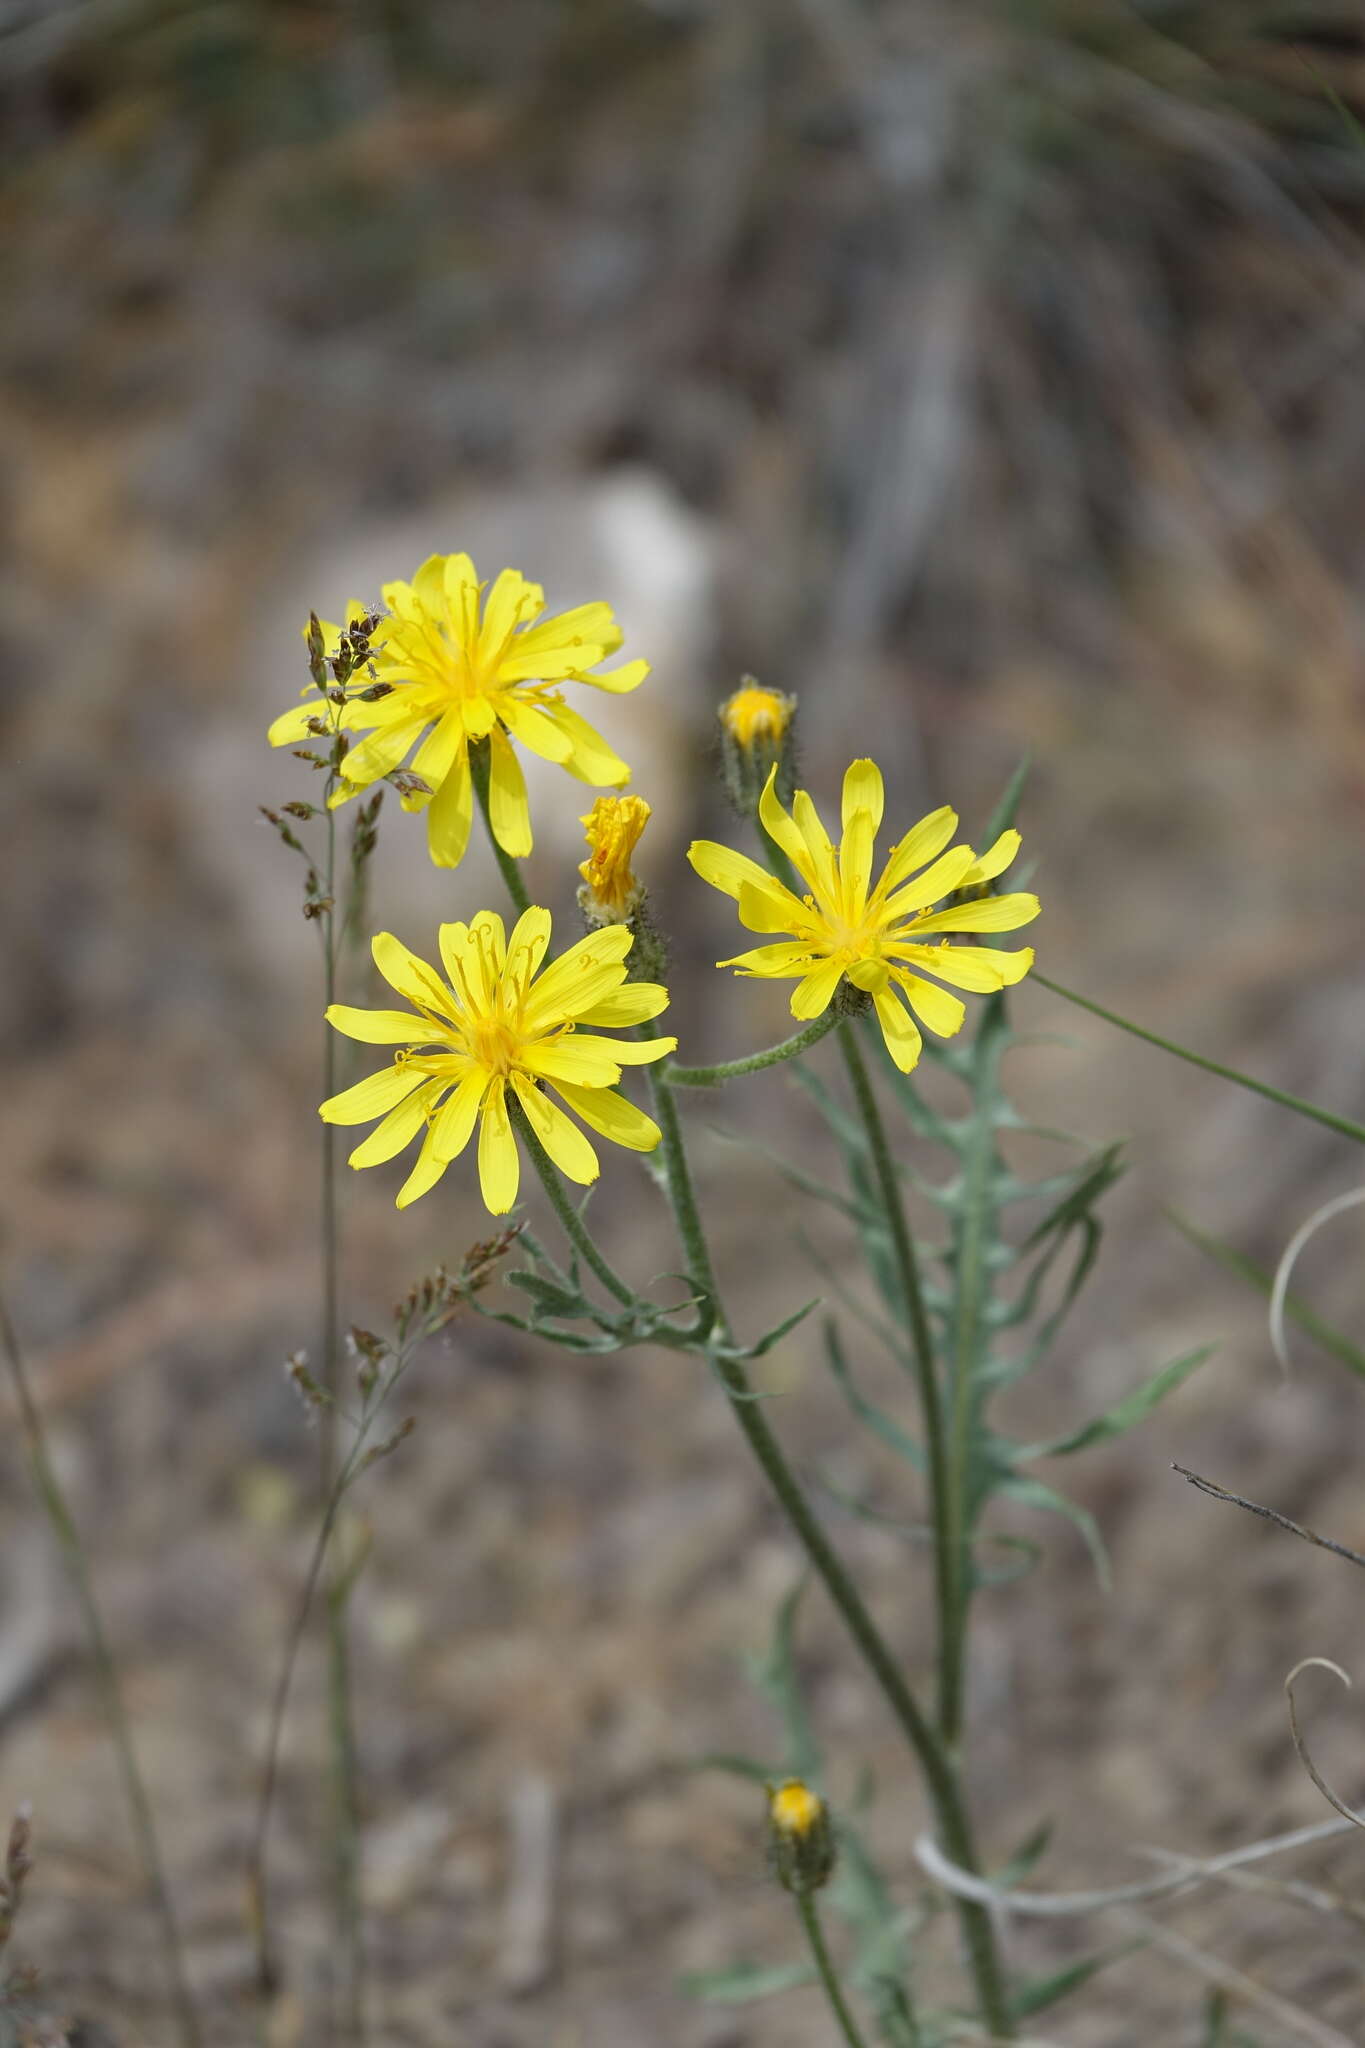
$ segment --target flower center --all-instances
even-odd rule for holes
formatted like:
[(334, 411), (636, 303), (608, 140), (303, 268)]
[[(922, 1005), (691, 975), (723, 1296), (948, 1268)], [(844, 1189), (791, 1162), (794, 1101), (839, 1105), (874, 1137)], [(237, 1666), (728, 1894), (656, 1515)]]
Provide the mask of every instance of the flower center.
[(471, 1053), (477, 1064), (489, 1071), (506, 1078), (520, 1062), (523, 1041), (520, 1034), (516, 1032), (501, 1018), (495, 1015), (481, 1015), (471, 1023), (468, 1034)]

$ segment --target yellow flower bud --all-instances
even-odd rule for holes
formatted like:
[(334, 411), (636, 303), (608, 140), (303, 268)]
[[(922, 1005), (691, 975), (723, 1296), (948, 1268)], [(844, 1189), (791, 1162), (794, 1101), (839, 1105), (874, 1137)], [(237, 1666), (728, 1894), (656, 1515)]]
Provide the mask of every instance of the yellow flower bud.
[(629, 862), (652, 811), (648, 803), (636, 795), (597, 798), (591, 811), (581, 818), (590, 855), (578, 868), (585, 884), (579, 899), (586, 914), (596, 923), (625, 922), (639, 905), (643, 888), (632, 872)]
[(753, 677), (745, 676), (739, 689), (719, 707), (724, 777), (732, 801), (742, 817), (756, 817), (758, 803), (771, 771), (776, 767), (783, 795), (791, 795), (788, 786), (795, 698), (759, 685)]
[(823, 1887), (834, 1870), (836, 1852), (826, 1803), (801, 1780), (790, 1779), (768, 1787), (769, 1853), (774, 1872), (785, 1889), (802, 1895)]

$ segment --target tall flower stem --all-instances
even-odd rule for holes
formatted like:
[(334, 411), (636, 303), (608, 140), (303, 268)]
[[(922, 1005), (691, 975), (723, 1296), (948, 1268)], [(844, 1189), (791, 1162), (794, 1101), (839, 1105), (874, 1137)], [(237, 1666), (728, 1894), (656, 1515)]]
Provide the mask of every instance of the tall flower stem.
[(517, 913), (522, 915), (530, 906), (530, 899), (518, 861), (504, 850), (497, 838), (492, 824), (490, 794), (490, 752), (488, 740), (482, 740), (471, 746), (469, 757), (474, 788), (486, 828), (488, 840)]
[(814, 1893), (802, 1891), (795, 1894), (799, 1913), (813, 1958), (829, 2003), (847, 2048), (865, 2048), (865, 2044), (846, 2002), (825, 1942)]
[[(360, 1876), (360, 1815), (344, 1579), (336, 1578), (326, 1601), (328, 1749), (331, 1787), (331, 1884), (334, 1922), (341, 1965), (343, 2006), (348, 2039), (358, 2048), (365, 2042), (365, 1965)], [(335, 1126), (322, 1123), (320, 1211), (322, 1286), (321, 1383), (326, 1396), (320, 1420), (319, 1491), (326, 1526), (336, 1484), (338, 1415), (341, 1397), (338, 1204)], [(320, 931), (322, 943), (325, 1008), (335, 1002), (340, 929), (334, 901), (337, 878), (335, 811), (328, 804)], [(336, 1092), (336, 1032), (324, 1023), (323, 1058), (324, 1100)], [(330, 796), (336, 779), (335, 766), (326, 781)]]
[(773, 1067), (800, 1055), (828, 1034), (839, 1020), (832, 1007), (796, 1034), (763, 1051), (731, 1061), (700, 1067), (686, 1067), (669, 1062), (665, 1074), (672, 1087), (708, 1088)]
[(202, 2036), (186, 1969), (181, 1937), (160, 1848), (151, 1805), (136, 1754), (117, 1671), (97, 1599), (86, 1553), (51, 1457), (46, 1431), (17, 1334), (4, 1301), (0, 1298), (0, 1333), (19, 1409), (29, 1464), (38, 1493), (75, 1590), (144, 1874), (160, 1924), (178, 2040), (183, 2048), (200, 2048)]
[[(714, 1319), (708, 1356), (728, 1397), (734, 1417), (789, 1522), (879, 1686), (922, 1769), (945, 1848), (954, 1842), (966, 1868), (978, 1869), (974, 1841), (953, 1762), (928, 1718), (922, 1713), (897, 1663), (842, 1561), (814, 1515), (769, 1424), (744, 1364), (724, 1341), (727, 1327), (692, 1183), (673, 1094), (665, 1077), (650, 1069), (650, 1086), (661, 1131), (665, 1173), (694, 1288), (710, 1302)], [(982, 2017), (997, 2038), (1010, 2039), (1014, 2029), (989, 1916), (978, 1904), (960, 1899), (955, 1902)]]
[[(787, 1519), (889, 1705), (922, 1769), (944, 1848), (953, 1861), (974, 1872), (980, 1867), (953, 1761), (928, 1717), (922, 1712), (849, 1573), (813, 1513), (769, 1424), (744, 1364), (732, 1346), (693, 1185), (673, 1089), (655, 1066), (647, 1070), (651, 1097), (659, 1127), (666, 1182), (693, 1289), (701, 1302), (697, 1342), (719, 1379), (737, 1423)], [(1015, 2031), (988, 1912), (977, 1901), (954, 1899), (981, 2017), (996, 2039), (1011, 2040)], [(566, 1233), (605, 1286), (626, 1306), (637, 1298), (597, 1249), (565, 1193), (554, 1166), (537, 1141), (519, 1105), (512, 1104), (511, 1115)], [(641, 1035), (659, 1036), (656, 1022), (641, 1024)], [(519, 873), (513, 901), (526, 901)], [(922, 1301), (918, 1312), (927, 1337)], [(486, 823), (489, 809), (481, 793)]]
[(510, 1118), (530, 1157), (565, 1234), (603, 1285), (623, 1306), (634, 1307), (636, 1293), (614, 1270), (599, 1249), (565, 1191), (562, 1181), (535, 1133), (519, 1101), (509, 1092), (508, 1105)]
[(854, 1022), (846, 1018), (840, 1026), (840, 1045), (867, 1145), (887, 1224), (912, 1352), (926, 1445), (939, 1639), (939, 1727), (946, 1743), (954, 1743), (960, 1720), (962, 1611), (966, 1592), (960, 1522), (955, 1507), (935, 1349), (925, 1307), (914, 1245), (905, 1216), (899, 1179)]

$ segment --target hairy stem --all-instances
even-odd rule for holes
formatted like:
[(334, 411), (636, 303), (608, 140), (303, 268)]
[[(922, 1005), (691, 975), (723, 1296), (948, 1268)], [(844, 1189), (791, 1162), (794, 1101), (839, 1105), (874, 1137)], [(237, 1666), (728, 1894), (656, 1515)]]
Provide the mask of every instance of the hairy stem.
[(666, 1070), (666, 1079), (673, 1087), (708, 1088), (767, 1069), (799, 1056), (829, 1033), (839, 1020), (832, 1007), (796, 1034), (763, 1051), (728, 1062), (699, 1067), (684, 1067), (670, 1062)]
[(961, 1657), (957, 1649), (965, 1591), (964, 1550), (954, 1508), (935, 1350), (924, 1302), (914, 1246), (904, 1212), (900, 1186), (887, 1135), (853, 1021), (845, 1019), (840, 1030), (840, 1042), (887, 1222), (907, 1330), (910, 1336), (927, 1453), (930, 1519), (934, 1533), (935, 1584), (939, 1642), (940, 1724), (945, 1741), (952, 1742), (958, 1731)]
[(509, 1090), (507, 1101), (510, 1119), (525, 1147), (567, 1237), (603, 1285), (623, 1306), (634, 1307), (636, 1293), (614, 1270), (599, 1249), (565, 1191), (558, 1173), (536, 1135), (522, 1105)]
[(798, 1909), (812, 1955), (829, 2003), (847, 2048), (865, 2048), (865, 2044), (846, 2002), (826, 1945), (820, 1923), (815, 1895), (804, 1891), (796, 1894)]
[[(708, 1355), (730, 1401), (731, 1411), (790, 1524), (887, 1701), (922, 1769), (944, 1845), (958, 1843), (952, 1859), (975, 1871), (977, 1867), (975, 1847), (953, 1760), (918, 1704), (849, 1573), (813, 1513), (770, 1426), (743, 1363), (723, 1341), (727, 1327), (697, 1205), (672, 1092), (665, 1077), (651, 1069), (650, 1083), (663, 1138), (664, 1161), (672, 1202), (695, 1290), (713, 1304), (714, 1323)], [(958, 1900), (957, 1905), (968, 1961), (983, 2019), (998, 2038), (1012, 2038), (1013, 2028), (990, 1917), (973, 1902)]]
[(4, 1300), (0, 1298), (0, 1332), (19, 1408), (28, 1459), (38, 1493), (61, 1552), (75, 1591), (145, 1877), (159, 1920), (180, 2048), (200, 2048), (202, 2035), (185, 1965), (182, 1940), (161, 1853), (152, 1809), (135, 1751), (117, 1670), (97, 1600), (86, 1553), (51, 1457), (46, 1432), (17, 1335)]
[(518, 915), (530, 908), (530, 899), (521, 871), (520, 863), (501, 846), (493, 828), (490, 799), (490, 752), (488, 740), (481, 740), (470, 747), (470, 764), (474, 787), (485, 824), (488, 840)]

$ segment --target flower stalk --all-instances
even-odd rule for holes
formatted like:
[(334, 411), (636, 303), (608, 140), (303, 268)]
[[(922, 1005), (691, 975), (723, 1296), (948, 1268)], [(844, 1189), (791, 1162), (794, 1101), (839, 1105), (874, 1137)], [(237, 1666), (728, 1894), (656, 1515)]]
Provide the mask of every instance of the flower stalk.
[(67, 1568), (75, 1592), (145, 1878), (160, 1926), (179, 2048), (200, 2048), (202, 2037), (196, 2005), (186, 1969), (181, 1934), (161, 1852), (154, 1816), (132, 1737), (116, 1665), (96, 1595), (86, 1551), (53, 1462), (44, 1425), (21, 1346), (5, 1301), (0, 1297), (0, 1333), (19, 1411), (28, 1461), (38, 1494)]
[(776, 1066), (799, 1056), (828, 1034), (840, 1021), (837, 1011), (831, 1009), (791, 1037), (759, 1053), (708, 1066), (686, 1067), (670, 1062), (666, 1070), (667, 1078), (671, 1086), (693, 1088), (710, 1088)]

